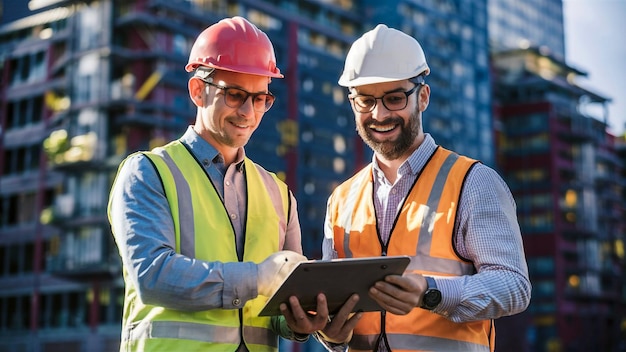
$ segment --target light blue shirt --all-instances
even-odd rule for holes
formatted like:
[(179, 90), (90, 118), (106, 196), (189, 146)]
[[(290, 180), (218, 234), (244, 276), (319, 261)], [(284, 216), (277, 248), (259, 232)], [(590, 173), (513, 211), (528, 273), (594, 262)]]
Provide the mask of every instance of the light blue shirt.
[[(530, 301), (531, 288), (521, 235), (516, 215), (516, 205), (507, 185), (497, 172), (484, 164), (479, 163), (474, 166), (467, 175), (460, 199), (455, 226), (454, 245), (459, 255), (473, 263), (477, 274), (443, 279), (436, 278), (437, 287), (442, 291), (443, 300), (434, 312), (442, 315), (455, 322), (462, 322), (493, 319), (518, 313), (526, 309)], [(391, 184), (385, 177), (374, 156), (373, 160), (374, 200), (380, 237), (387, 242), (397, 214), (412, 185), (438, 146), (429, 134), (425, 134), (425, 139), (415, 152), (399, 167), (395, 183)], [(325, 237), (322, 245), (323, 259), (338, 258), (333, 243), (333, 232), (327, 216), (324, 228)]]
[[(128, 159), (119, 171), (111, 193), (111, 224), (127, 276), (126, 280), (130, 280), (137, 288), (143, 303), (179, 310), (193, 311), (212, 309), (232, 309), (241, 308), (245, 302), (257, 296), (257, 265), (251, 262), (208, 262), (184, 256), (175, 252), (175, 230), (169, 205), (160, 179), (154, 167), (146, 156), (139, 154)], [(239, 256), (242, 257), (246, 208), (246, 194), (245, 171), (243, 167), (244, 149), (240, 148), (237, 161), (226, 167), (221, 156), (214, 147), (200, 137), (190, 126), (180, 139), (190, 150), (203, 167), (218, 191), (233, 224)], [(291, 196), (291, 209), (284, 242), (279, 243), (281, 249), (291, 250), (302, 253), (300, 227), (295, 199)]]

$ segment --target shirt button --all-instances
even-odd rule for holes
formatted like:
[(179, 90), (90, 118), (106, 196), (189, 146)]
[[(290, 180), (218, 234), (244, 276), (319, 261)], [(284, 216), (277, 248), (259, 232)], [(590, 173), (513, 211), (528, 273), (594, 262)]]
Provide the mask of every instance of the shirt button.
[(203, 161), (203, 165), (208, 166), (209, 164), (209, 160), (208, 159), (204, 159)]
[(226, 181), (225, 184), (226, 186), (230, 186), (231, 182), (230, 184), (230, 181)]
[(241, 304), (241, 300), (237, 298), (235, 298), (234, 300), (233, 298), (232, 305), (235, 306), (239, 306)]
[(237, 214), (234, 214), (234, 213), (230, 215), (231, 219), (233, 219), (233, 220), (237, 218)]

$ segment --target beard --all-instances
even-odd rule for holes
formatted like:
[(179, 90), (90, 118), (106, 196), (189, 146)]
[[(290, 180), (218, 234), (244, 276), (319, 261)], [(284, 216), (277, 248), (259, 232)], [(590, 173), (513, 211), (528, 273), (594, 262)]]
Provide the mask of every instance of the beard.
[[(375, 120), (370, 118), (360, 123), (357, 122), (357, 131), (362, 139), (374, 152), (388, 160), (395, 160), (400, 158), (406, 154), (412, 147), (421, 130), (420, 111), (414, 111), (409, 117), (408, 121), (405, 126), (403, 118), (397, 117), (391, 117), (381, 122)], [(373, 136), (370, 129), (365, 126), (376, 125), (388, 125), (396, 123), (401, 130), (400, 134), (397, 138), (380, 140)]]

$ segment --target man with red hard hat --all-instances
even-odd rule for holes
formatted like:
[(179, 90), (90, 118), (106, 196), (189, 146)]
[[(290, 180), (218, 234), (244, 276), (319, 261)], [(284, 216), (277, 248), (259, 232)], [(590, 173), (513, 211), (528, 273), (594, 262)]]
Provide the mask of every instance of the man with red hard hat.
[(222, 20), (203, 31), (194, 43), (185, 70), (194, 74), (188, 81), (189, 96), (197, 108), (196, 120), (179, 139), (147, 152), (137, 152), (126, 158), (120, 166), (110, 195), (108, 215), (122, 261), (126, 290), (124, 306), (121, 351), (247, 351), (273, 352), (278, 350), (278, 336), (304, 342), (309, 334), (324, 327), (328, 319), (325, 298), (320, 296), (317, 316), (305, 314), (300, 310), (285, 317), (259, 317), (258, 313), (266, 299), (296, 264), (307, 259), (302, 255), (300, 227), (295, 199), (285, 183), (246, 157), (244, 147), (275, 99), (268, 89), (271, 78), (283, 78), (277, 66), (273, 47), (266, 34), (240, 16)]

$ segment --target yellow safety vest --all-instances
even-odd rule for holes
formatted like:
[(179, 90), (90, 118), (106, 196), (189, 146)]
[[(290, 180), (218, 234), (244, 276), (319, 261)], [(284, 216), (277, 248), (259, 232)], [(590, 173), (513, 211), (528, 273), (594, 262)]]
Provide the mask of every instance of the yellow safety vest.
[[(476, 161), (459, 155), (439, 146), (422, 171), (405, 200), (391, 232), (387, 246), (383, 247), (379, 238), (373, 198), (373, 185), (371, 164), (341, 185), (333, 192), (330, 203), (331, 221), (334, 234), (334, 245), (339, 257), (365, 257), (385, 255), (411, 255), (411, 263), (407, 270), (425, 275), (440, 276), (453, 276), (470, 275), (475, 272), (473, 265), (457, 255), (453, 247), (453, 232), (459, 199), (466, 175)], [(495, 332), (492, 321), (482, 321), (455, 323), (442, 316), (420, 308), (416, 308), (406, 315), (396, 315), (385, 312), (366, 312), (355, 329), (350, 344), (351, 351), (370, 351), (376, 348), (380, 338), (385, 335), (393, 352), (414, 351), (493, 351)]]
[[(121, 351), (218, 351), (229, 352), (236, 351), (242, 339), (250, 352), (278, 352), (278, 336), (270, 328), (270, 318), (256, 316), (268, 298), (260, 296), (247, 302), (242, 309), (215, 309), (192, 312), (174, 310), (143, 304), (131, 280), (125, 280), (126, 286)], [(144, 153), (154, 164), (163, 183), (174, 221), (176, 240), (176, 252), (197, 260), (228, 262), (237, 262), (238, 258), (235, 243), (235, 234), (227, 212), (217, 191), (198, 162), (180, 141), (174, 141), (165, 146)], [(289, 194), (286, 184), (270, 173), (274, 182), (269, 185), (260, 174), (266, 171), (246, 157), (244, 161), (248, 194), (247, 205), (246, 231), (243, 260), (259, 263), (271, 254), (279, 250), (279, 238), (288, 220)], [(273, 188), (280, 191), (282, 204), (273, 204), (267, 189)]]

